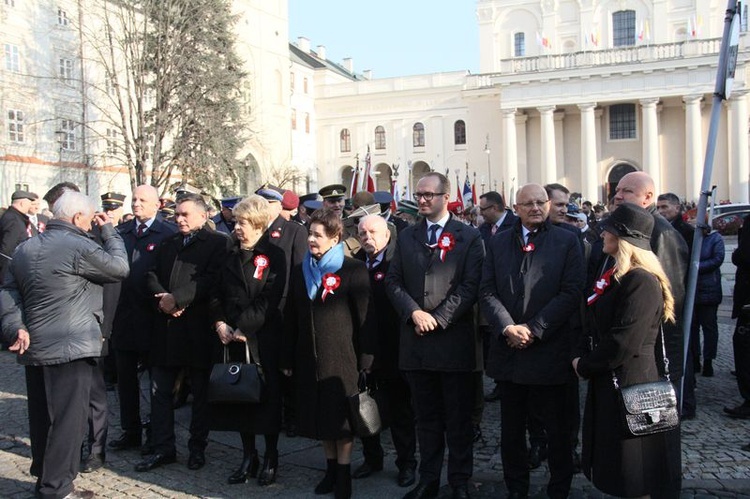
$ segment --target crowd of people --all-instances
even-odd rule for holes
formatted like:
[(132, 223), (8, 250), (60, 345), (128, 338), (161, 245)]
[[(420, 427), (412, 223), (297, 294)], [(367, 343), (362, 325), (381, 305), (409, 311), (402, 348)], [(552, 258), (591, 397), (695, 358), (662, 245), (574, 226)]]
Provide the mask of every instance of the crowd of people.
[[(683, 362), (683, 303), (693, 227), (684, 222), (679, 198), (671, 193), (656, 195), (652, 178), (639, 171), (622, 177), (608, 211), (587, 201), (578, 206), (562, 184), (528, 184), (519, 189), (511, 208), (500, 192), (483, 192), (475, 209), (462, 211), (450, 202), (451, 182), (434, 171), (419, 179), (411, 199), (395, 203), (389, 192), (360, 192), (348, 199), (344, 185), (334, 184), (304, 196), (266, 184), (251, 195), (225, 198), (216, 207), (201, 193), (178, 192), (174, 201), (164, 200), (153, 186), (141, 185), (132, 192), (131, 213), (124, 214), (124, 194), (104, 193), (101, 211), (71, 183), (56, 184), (45, 196), (52, 218), (39, 213), (39, 195), (18, 190), (0, 221), (0, 314), (3, 341), (25, 367), (35, 490), (38, 497), (93, 497), (72, 484), (78, 472), (93, 472), (105, 465), (107, 452), (138, 449), (144, 458), (134, 469), (145, 473), (177, 461), (173, 411), (187, 391), (192, 395), (188, 469), (202, 469), (210, 431), (238, 431), (243, 449), (228, 483), (274, 484), (281, 466), (278, 447), (280, 432), (320, 440), (327, 465), (323, 478), (310, 490), (340, 498), (352, 497), (352, 479), (363, 479), (383, 469), (384, 453), (379, 434), (362, 436), (364, 464), (351, 471), (354, 431), (348, 398), (361, 390), (362, 375), (377, 392), (384, 429), (390, 430), (396, 454), (397, 484), (408, 489), (404, 499), (436, 498), (447, 447), (447, 480), (454, 498), (470, 498), (474, 443), (481, 437), (483, 404), (500, 401), (503, 477), (511, 499), (529, 496), (529, 471), (549, 461), (548, 497), (567, 498), (574, 473), (583, 472), (601, 492), (623, 497), (677, 498), (682, 484), (679, 429), (637, 437), (625, 431), (614, 376), (621, 387), (664, 379), (665, 365), (681, 399), (682, 419), (695, 417), (694, 375), (712, 376), (718, 338), (717, 309), (721, 299), (722, 236), (706, 227), (688, 360)], [(750, 238), (742, 232), (733, 261), (739, 267), (734, 315), (740, 318), (735, 339), (736, 368), (743, 405), (724, 409), (732, 417), (750, 417), (750, 358), (744, 343), (750, 291)], [(228, 361), (254, 361), (264, 384), (259, 403), (210, 402), (212, 366)], [(115, 386), (120, 400), (120, 435), (108, 441), (107, 385)], [(150, 379), (150, 412), (141, 407), (140, 375)], [(588, 383), (584, 413), (580, 413), (579, 382)], [(484, 375), (496, 382), (485, 396)]]

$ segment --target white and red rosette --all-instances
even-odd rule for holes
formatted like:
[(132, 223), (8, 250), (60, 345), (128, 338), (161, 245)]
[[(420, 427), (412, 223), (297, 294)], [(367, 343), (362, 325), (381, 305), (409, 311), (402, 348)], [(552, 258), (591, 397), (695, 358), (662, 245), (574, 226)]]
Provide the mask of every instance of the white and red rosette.
[(154, 243), (149, 243), (145, 248), (147, 252), (155, 251), (153, 250), (156, 248), (156, 244)]
[(444, 263), (447, 252), (453, 250), (455, 246), (455, 239), (452, 234), (447, 232), (443, 232), (440, 237), (438, 241), (437, 245), (440, 250), (440, 260)]
[(383, 272), (379, 271), (373, 275), (374, 280), (380, 282), (378, 281), (382, 281), (384, 279), (385, 275)]
[(329, 273), (324, 275), (322, 279), (323, 291), (321, 298), (323, 302), (329, 294), (333, 295), (335, 290), (340, 286), (341, 278), (337, 275), (333, 273)]
[(256, 268), (253, 275), (253, 278), (258, 279), (262, 279), (263, 275), (265, 269), (269, 267), (270, 263), (269, 259), (266, 255), (260, 254), (254, 257), (253, 263)]
[(278, 230), (275, 230), (270, 233), (271, 238), (280, 238), (281, 236), (281, 232)]
[(593, 293), (587, 300), (587, 305), (590, 305), (597, 301), (610, 285), (612, 276), (614, 274), (616, 267), (613, 267), (603, 274), (601, 278), (594, 283)]
[(533, 243), (529, 243), (523, 246), (522, 247), (522, 251), (526, 253), (529, 253), (534, 251), (535, 249), (535, 247)]
[(45, 231), (46, 225), (44, 222), (38, 222), (38, 231), (39, 233), (43, 233)]

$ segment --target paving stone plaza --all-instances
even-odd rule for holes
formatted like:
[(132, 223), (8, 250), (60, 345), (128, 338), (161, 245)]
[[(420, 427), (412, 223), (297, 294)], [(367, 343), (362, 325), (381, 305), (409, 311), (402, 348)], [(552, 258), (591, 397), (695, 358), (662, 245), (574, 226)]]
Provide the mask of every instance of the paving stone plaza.
[[(319, 443), (306, 439), (281, 436), (279, 482), (263, 489), (253, 482), (243, 485), (227, 485), (226, 478), (237, 466), (241, 456), (239, 436), (232, 433), (212, 433), (206, 453), (207, 465), (199, 471), (191, 471), (186, 468), (189, 415), (190, 409), (188, 405), (177, 411), (178, 462), (147, 473), (138, 473), (132, 468), (142, 459), (138, 451), (108, 452), (106, 469), (89, 474), (80, 474), (75, 486), (95, 491), (98, 497), (172, 498), (195, 497), (218, 498), (313, 497), (312, 489), (322, 476), (326, 464)], [(734, 266), (724, 263), (725, 299), (719, 311), (720, 330), (719, 355), (714, 364), (717, 375), (711, 378), (697, 377), (697, 418), (682, 423), (683, 498), (750, 498), (750, 453), (739, 449), (750, 442), (750, 420), (731, 419), (722, 413), (722, 407), (740, 402), (734, 377), (729, 373), (733, 368), (731, 340), (734, 323), (729, 317)], [(0, 498), (33, 498), (34, 479), (29, 474), (30, 457), (24, 373), (12, 354), (0, 351), (0, 447)], [(500, 408), (498, 402), (486, 404), (482, 426), (483, 438), (475, 447), (474, 498), (499, 498), (505, 496), (500, 457)], [(384, 470), (364, 480), (354, 480), (354, 497), (366, 498), (401, 497), (407, 491), (396, 486), (395, 456), (390, 446), (389, 437), (384, 436), (387, 452)], [(606, 497), (592, 488), (584, 476), (575, 475), (571, 498), (593, 498)], [(544, 486), (548, 478), (546, 464), (532, 472), (532, 497), (545, 497)], [(110, 438), (118, 436), (118, 401), (114, 392), (109, 392), (111, 421)], [(353, 455), (353, 468), (362, 462), (359, 445)], [(727, 237), (727, 263), (736, 242)], [(440, 497), (450, 497), (450, 488), (445, 486)], [(492, 381), (486, 378), (485, 391), (492, 389)]]

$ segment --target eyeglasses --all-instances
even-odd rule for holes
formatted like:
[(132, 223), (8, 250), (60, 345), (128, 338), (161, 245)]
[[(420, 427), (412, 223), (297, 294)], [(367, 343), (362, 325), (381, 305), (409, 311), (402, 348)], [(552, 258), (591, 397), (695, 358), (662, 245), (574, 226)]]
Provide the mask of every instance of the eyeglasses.
[(544, 201), (531, 201), (523, 203), (518, 203), (518, 206), (524, 207), (525, 208), (530, 209), (534, 207), (541, 208), (545, 206), (549, 201), (550, 200), (546, 200)]
[(493, 208), (500, 208), (495, 205), (490, 205), (483, 207), (479, 206), (479, 210), (482, 212), (483, 212), (488, 209)]
[(432, 201), (435, 195), (442, 195), (446, 194), (443, 192), (439, 192), (435, 193), (431, 192), (417, 192), (413, 194), (413, 197), (415, 201), (419, 202), (420, 198), (424, 198), (427, 201)]

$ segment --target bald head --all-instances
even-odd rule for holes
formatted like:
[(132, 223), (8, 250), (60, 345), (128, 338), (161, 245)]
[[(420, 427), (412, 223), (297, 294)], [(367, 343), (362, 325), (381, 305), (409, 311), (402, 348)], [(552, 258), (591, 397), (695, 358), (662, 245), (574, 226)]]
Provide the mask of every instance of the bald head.
[(145, 222), (155, 217), (160, 207), (159, 195), (157, 190), (154, 186), (148, 185), (140, 185), (133, 191), (131, 207), (136, 220), (141, 223)]
[(617, 186), (614, 201), (616, 207), (625, 202), (633, 203), (646, 209), (655, 202), (655, 186), (652, 178), (644, 172), (631, 172), (622, 177)]
[(549, 212), (549, 201), (545, 188), (538, 184), (528, 184), (521, 187), (517, 193), (514, 208), (520, 219), (522, 224), (528, 229), (533, 230), (542, 225), (546, 219)]
[(368, 256), (376, 255), (385, 249), (389, 242), (390, 238), (390, 231), (386, 221), (380, 215), (368, 215), (361, 219), (358, 226), (358, 236), (361, 244)]

